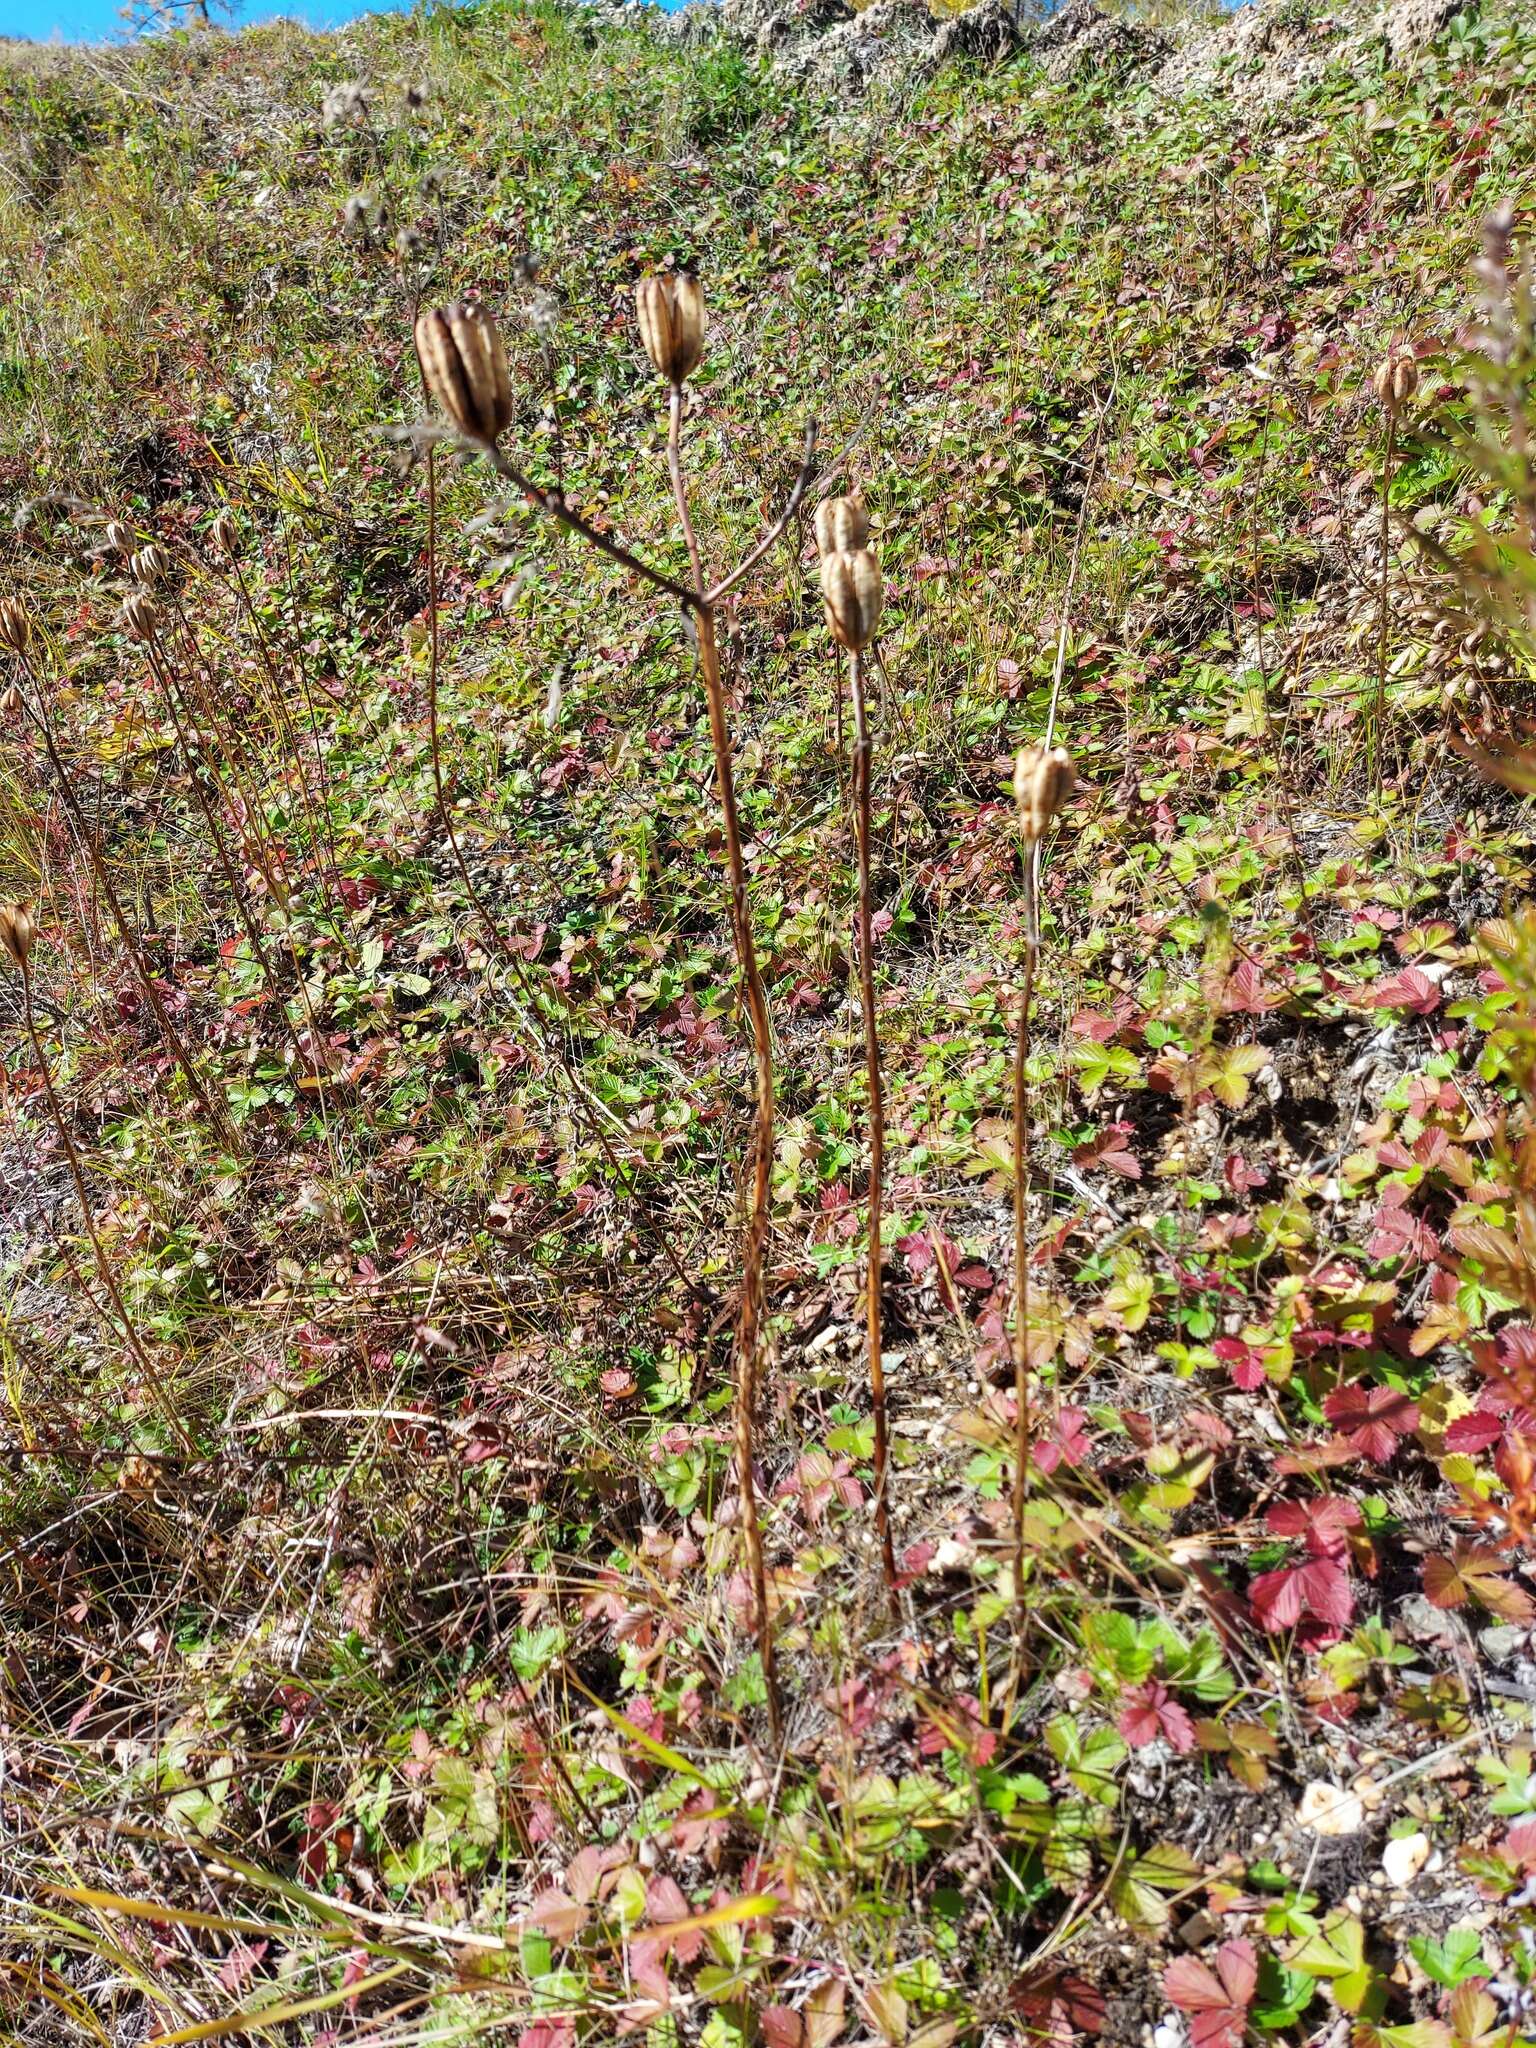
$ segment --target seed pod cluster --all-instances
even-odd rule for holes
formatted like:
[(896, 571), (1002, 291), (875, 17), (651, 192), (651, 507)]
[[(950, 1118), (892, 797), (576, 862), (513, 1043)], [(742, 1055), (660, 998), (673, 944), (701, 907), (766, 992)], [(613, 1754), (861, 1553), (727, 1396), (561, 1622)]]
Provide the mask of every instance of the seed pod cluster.
[(139, 584), (149, 587), (164, 579), (170, 567), (168, 555), (158, 544), (151, 542), (131, 556), (129, 563), (130, 572)]
[(494, 319), (478, 303), (458, 303), (421, 313), (415, 323), (414, 338), (419, 367), (428, 396), (464, 437), (490, 447), (495, 444), (512, 420), (512, 397), (505, 345)]
[(1410, 351), (1398, 349), (1390, 353), (1374, 373), (1373, 384), (1377, 397), (1388, 412), (1394, 413), (1411, 401), (1419, 386), (1418, 364)]
[(862, 499), (855, 495), (825, 499), (817, 507), (812, 521), (819, 555), (824, 558), (836, 553), (851, 552), (867, 547), (869, 540), (869, 521)]
[(140, 589), (130, 593), (123, 605), (123, 619), (131, 635), (146, 642), (152, 638), (158, 625), (160, 615), (158, 606), (147, 591)]
[(821, 584), (825, 615), (834, 639), (850, 652), (861, 653), (874, 637), (883, 605), (883, 582), (877, 558), (867, 546), (825, 555), (821, 563)]
[(683, 384), (702, 360), (706, 324), (704, 298), (698, 279), (689, 272), (655, 274), (641, 280), (636, 291), (636, 309), (642, 342), (653, 369), (675, 387)]
[(31, 640), (31, 620), (21, 601), (15, 597), (0, 598), (0, 647), (20, 658), (27, 654)]
[(1031, 844), (1042, 839), (1068, 799), (1075, 785), (1076, 775), (1070, 756), (1064, 748), (1029, 747), (1019, 751), (1015, 761), (1014, 788), (1022, 834)]
[(36, 933), (36, 922), (31, 905), (23, 902), (0, 903), (0, 946), (18, 968), (25, 972)]

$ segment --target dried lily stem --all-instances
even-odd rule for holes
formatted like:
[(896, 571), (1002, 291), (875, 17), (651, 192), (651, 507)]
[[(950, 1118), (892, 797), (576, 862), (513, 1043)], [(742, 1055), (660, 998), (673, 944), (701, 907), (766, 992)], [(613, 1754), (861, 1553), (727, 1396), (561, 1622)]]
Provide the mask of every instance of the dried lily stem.
[(866, 1324), (874, 1434), (875, 1516), (886, 1586), (893, 1608), (897, 1606), (898, 1584), (890, 1516), (888, 1419), (882, 1345), (882, 1255), (881, 1226), (883, 1203), (884, 1099), (881, 1053), (874, 987), (870, 870), (871, 815), (870, 796), (871, 747), (864, 687), (864, 663), (862, 651), (850, 651), (850, 694), (854, 729), (853, 790), (858, 872), (858, 940), (859, 978), (869, 1104), (868, 1254), (866, 1284)]
[(66, 1156), (97, 1270), (123, 1336), (164, 1419), (185, 1452), (195, 1454), (198, 1447), (177, 1414), (156, 1367), (145, 1350), (123, 1298), (95, 1224), (83, 1166), (56, 1092), (50, 1067), (36, 1024), (31, 967), (24, 959), (20, 962), (25, 1027), (42, 1076), (51, 1115)]
[(704, 596), (705, 580), (682, 469), (681, 442), (685, 403), (682, 383), (671, 383), (668, 456), (674, 498), (688, 551), (695, 591), (692, 608), (707, 704), (728, 864), (730, 919), (753, 1041), (756, 1104), (748, 1154), (748, 1197), (738, 1335), (738, 1381), (735, 1400), (735, 1442), (745, 1544), (772, 1735), (776, 1745), (781, 1739), (781, 1712), (775, 1668), (773, 1622), (769, 1604), (754, 1472), (754, 1419), (761, 1375), (761, 1345), (775, 1102), (770, 1017), (753, 939), (733, 770), (731, 735), (720, 667), (714, 605)]

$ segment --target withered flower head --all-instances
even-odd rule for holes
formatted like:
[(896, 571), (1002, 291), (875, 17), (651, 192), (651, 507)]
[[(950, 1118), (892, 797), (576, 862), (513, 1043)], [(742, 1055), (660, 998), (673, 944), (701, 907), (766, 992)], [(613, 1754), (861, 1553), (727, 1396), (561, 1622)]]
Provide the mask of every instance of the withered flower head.
[(152, 541), (131, 556), (129, 564), (130, 572), (141, 585), (150, 586), (164, 578), (169, 570), (169, 559), (164, 549)]
[(25, 657), (31, 641), (31, 620), (21, 601), (15, 597), (0, 598), (0, 647), (19, 657)]
[(642, 342), (653, 368), (672, 385), (680, 385), (694, 372), (702, 358), (706, 323), (703, 291), (696, 276), (688, 272), (654, 274), (641, 280), (636, 291), (637, 316)]
[(1413, 398), (1419, 383), (1419, 372), (1416, 359), (1408, 349), (1394, 349), (1379, 366), (1373, 377), (1373, 385), (1378, 398), (1388, 412), (1395, 412)]
[(861, 652), (873, 637), (882, 611), (883, 583), (878, 561), (868, 547), (826, 554), (821, 563), (821, 585), (828, 626), (838, 643), (853, 652)]
[(149, 592), (139, 589), (130, 593), (123, 605), (123, 619), (129, 631), (135, 638), (146, 641), (152, 638), (159, 622), (159, 609)]
[(1026, 747), (1015, 757), (1014, 792), (1018, 806), (1021, 829), (1026, 840), (1037, 841), (1043, 837), (1071, 794), (1076, 782), (1076, 773), (1070, 757), (1065, 748)]
[(866, 509), (861, 498), (855, 495), (825, 499), (816, 508), (813, 523), (818, 552), (824, 558), (836, 553), (857, 551), (866, 547), (869, 540), (869, 524)]
[(466, 438), (492, 446), (511, 423), (512, 401), (508, 364), (503, 340), (494, 319), (478, 303), (457, 303), (444, 308), (425, 311), (416, 320), (414, 335), (417, 358), (429, 397)]
[(25, 972), (37, 929), (32, 905), (21, 902), (0, 903), (0, 946), (18, 968)]

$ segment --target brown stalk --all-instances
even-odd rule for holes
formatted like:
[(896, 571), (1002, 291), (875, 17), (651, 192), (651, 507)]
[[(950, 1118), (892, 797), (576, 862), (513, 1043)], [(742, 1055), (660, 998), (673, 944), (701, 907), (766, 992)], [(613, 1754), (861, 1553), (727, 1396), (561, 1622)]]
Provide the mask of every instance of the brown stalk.
[(1025, 932), (1019, 1018), (1015, 1038), (1012, 1083), (1012, 1111), (1014, 1131), (1013, 1217), (1015, 1294), (1012, 1354), (1016, 1411), (1016, 1437), (1012, 1497), (1016, 1604), (1020, 1655), (1025, 1635), (1024, 1542), (1033, 1448), (1033, 1421), (1029, 1385), (1029, 1256), (1027, 1206), (1030, 1169), (1029, 1142), (1030, 1093), (1027, 1066), (1031, 1043), (1030, 1020), (1039, 949), (1035, 862), (1039, 840), (1026, 840), (1024, 850)]
[(1390, 621), (1389, 598), (1390, 559), (1390, 491), (1396, 451), (1397, 413), (1394, 404), (1386, 408), (1386, 432), (1380, 515), (1380, 540), (1381, 558), (1378, 641), (1372, 740), (1375, 798), (1378, 807), (1381, 801), (1384, 765), (1386, 687)]
[(874, 982), (870, 872), (871, 816), (870, 793), (871, 744), (867, 719), (862, 652), (850, 650), (850, 693), (854, 732), (852, 776), (858, 871), (858, 965), (869, 1105), (868, 1257), (866, 1281), (866, 1324), (874, 1434), (875, 1516), (886, 1586), (894, 1610), (898, 1604), (898, 1583), (890, 1515), (888, 1419), (882, 1345), (882, 1241), (884, 1126), (884, 1089)]
[(442, 768), (439, 715), (439, 618), (437, 596), (435, 450), (427, 449), (428, 502), (428, 603), (429, 627), (428, 734), (436, 801), (457, 870), (469, 901), (494, 949), (509, 962), (531, 1022), (548, 1056), (555, 1061), (571, 1087), (573, 1101), (614, 1176), (634, 1200), (645, 1224), (685, 1291), (696, 1294), (699, 1284), (689, 1276), (669, 1232), (655, 1215), (632, 1174), (624, 1167), (586, 1098), (585, 1091), (563, 1047), (545, 1027), (536, 992), (523, 960), (508, 942), (470, 874), (451, 815)]
[(31, 965), (24, 958), (20, 963), (25, 1027), (44, 1082), (52, 1119), (65, 1152), (97, 1270), (124, 1337), (167, 1424), (179, 1440), (184, 1451), (195, 1454), (197, 1445), (179, 1418), (163, 1386), (158, 1370), (147, 1354), (120, 1291), (95, 1225), (83, 1167), (59, 1101), (35, 1019)]
[(720, 667), (713, 598), (707, 593), (700, 551), (692, 521), (680, 455), (685, 401), (683, 385), (675, 380), (670, 387), (668, 463), (674, 498), (687, 547), (695, 589), (690, 601), (706, 698), (727, 855), (731, 925), (753, 1041), (756, 1104), (747, 1162), (749, 1190), (743, 1252), (742, 1292), (738, 1328), (738, 1379), (734, 1408), (734, 1430), (745, 1547), (756, 1612), (758, 1636), (773, 1741), (781, 1742), (781, 1716), (774, 1657), (774, 1642), (754, 1473), (754, 1419), (759, 1387), (774, 1115), (774, 1084), (770, 1018), (753, 937), (734, 780), (730, 727)]
[(66, 763), (59, 754), (48, 717), (42, 707), (41, 686), (29, 663), (23, 668), (37, 695), (37, 702), (27, 699), (27, 711), (40, 733), (54, 773), (61, 798), (71, 818), (98, 888), (106, 903), (137, 980), (168, 1050), (221, 1142), (237, 1154), (243, 1149), (227, 1114), (213, 1104), (191, 1058), (190, 1052), (168, 1013), (136, 934), (127, 918), (95, 834), (74, 789)]
[[(245, 886), (216, 815), (204, 781), (213, 775), (179, 708), (179, 695), (157, 633), (151, 628), (145, 639), (150, 670), (158, 682), (185, 758), (193, 791), (211, 840), (217, 862), (230, 889), (239, 920), (295, 1052), (304, 1057), (276, 979), (275, 972), (261, 940), (255, 917), (247, 900)], [(321, 1057), (317, 1040), (314, 1056)]]

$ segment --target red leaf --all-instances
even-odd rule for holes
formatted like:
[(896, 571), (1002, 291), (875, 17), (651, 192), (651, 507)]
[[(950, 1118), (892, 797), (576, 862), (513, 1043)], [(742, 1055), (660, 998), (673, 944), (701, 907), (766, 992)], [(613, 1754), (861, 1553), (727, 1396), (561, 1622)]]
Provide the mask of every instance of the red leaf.
[(1424, 1589), (1431, 1604), (1443, 1610), (1458, 1607), (1470, 1600), (1511, 1624), (1526, 1625), (1536, 1616), (1536, 1604), (1517, 1582), (1503, 1573), (1500, 1554), (1484, 1546), (1457, 1540), (1450, 1554), (1426, 1556), (1423, 1566)]
[(1347, 1531), (1360, 1525), (1362, 1517), (1356, 1504), (1332, 1494), (1301, 1501), (1281, 1501), (1271, 1507), (1265, 1520), (1272, 1534), (1303, 1540), (1311, 1557), (1343, 1559), (1348, 1547)]
[(1125, 1690), (1117, 1725), (1120, 1733), (1133, 1748), (1145, 1747), (1161, 1735), (1180, 1756), (1187, 1754), (1194, 1748), (1195, 1736), (1190, 1717), (1161, 1681), (1151, 1680)]
[(1295, 1626), (1306, 1616), (1334, 1630), (1346, 1627), (1353, 1613), (1353, 1597), (1346, 1569), (1334, 1558), (1320, 1557), (1300, 1566), (1282, 1568), (1257, 1576), (1249, 1586), (1249, 1600), (1255, 1617), (1267, 1633), (1279, 1633)]
[(1396, 1451), (1398, 1439), (1418, 1426), (1418, 1405), (1397, 1389), (1353, 1382), (1326, 1396), (1323, 1413), (1337, 1425), (1355, 1451), (1381, 1465), (1390, 1461)]
[(1421, 1016), (1432, 1014), (1440, 1005), (1442, 998), (1441, 989), (1422, 969), (1409, 966), (1395, 977), (1380, 982), (1366, 992), (1363, 1000), (1368, 1007), (1408, 1009)]
[(1215, 1971), (1195, 1956), (1179, 1957), (1166, 1967), (1163, 1979), (1164, 1993), (1175, 2007), (1191, 2016), (1190, 2035), (1195, 2048), (1236, 2048), (1243, 2036), (1247, 2013), (1256, 1991), (1257, 1957), (1252, 1943), (1243, 1938), (1225, 1942), (1217, 1953)]

